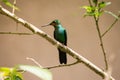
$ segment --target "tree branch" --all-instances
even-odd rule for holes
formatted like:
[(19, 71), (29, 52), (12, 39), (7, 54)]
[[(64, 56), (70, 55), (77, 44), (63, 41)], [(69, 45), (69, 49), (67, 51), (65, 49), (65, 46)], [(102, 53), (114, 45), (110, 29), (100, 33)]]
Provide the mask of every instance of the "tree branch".
[(20, 23), (21, 24), (25, 27), (30, 30), (34, 33), (37, 34), (37, 35), (42, 37), (55, 46), (59, 48), (63, 51), (67, 52), (67, 53), (78, 61), (82, 62), (82, 63), (93, 71), (97, 74), (103, 78), (104, 78), (108, 77), (111, 79), (109, 80), (116, 80), (111, 76), (109, 77), (109, 75), (101, 69), (85, 58), (70, 48), (64, 45), (63, 45), (57, 41), (47, 34), (41, 30), (37, 28), (37, 27), (26, 21), (21, 18), (20, 18), (17, 16), (13, 14), (1, 6), (0, 7), (0, 13), (12, 19), (16, 22)]
[(28, 57), (25, 59), (30, 60), (36, 64), (38, 66), (42, 68), (42, 67), (35, 59)]
[(14, 0), (13, 5), (14, 5), (12, 11), (13, 14), (15, 14), (15, 12), (16, 0)]
[(94, 16), (95, 24), (96, 22), (96, 27), (100, 41), (100, 45), (104, 56), (105, 66), (105, 70), (108, 70), (108, 64), (106, 54), (103, 42), (102, 38), (101, 33), (98, 22), (100, 20)]
[(9, 34), (22, 35), (33, 35), (33, 33), (25, 33), (13, 32), (0, 32), (0, 34)]
[(118, 19), (117, 17), (114, 21), (108, 28), (102, 35), (101, 37), (104, 37), (105, 34), (109, 32), (107, 31), (110, 31), (115, 24), (119, 19), (120, 18), (120, 14), (119, 12)]
[[(98, 24), (99, 20), (99, 19), (100, 18), (95, 15), (93, 16), (95, 21), (96, 27), (98, 34), (99, 39), (100, 41), (100, 45), (104, 56), (105, 68), (106, 72), (108, 69), (108, 64), (105, 50), (102, 38), (101, 32), (99, 26), (99, 22)], [(94, 6), (91, 4), (91, 0), (88, 0), (90, 6)], [(93, 7), (97, 7), (98, 6), (98, 2), (94, 4), (96, 5)], [(100, 10), (101, 9), (97, 10), (100, 11)]]
[(70, 64), (59, 65), (50, 67), (45, 67), (45, 69), (51, 69), (55, 68), (64, 67), (70, 66), (80, 63), (80, 61), (75, 61), (77, 62), (74, 62)]

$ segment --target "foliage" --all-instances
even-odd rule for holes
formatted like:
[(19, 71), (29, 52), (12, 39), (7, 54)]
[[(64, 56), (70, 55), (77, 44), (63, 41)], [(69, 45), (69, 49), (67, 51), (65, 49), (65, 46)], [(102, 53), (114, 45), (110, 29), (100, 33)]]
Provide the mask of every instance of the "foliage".
[(19, 10), (19, 8), (14, 5), (7, 0), (2, 0), (3, 3), (6, 3), (4, 4), (10, 7), (16, 9), (14, 10)]
[(27, 71), (37, 76), (43, 80), (52, 80), (52, 76), (51, 72), (47, 69), (44, 69), (40, 67), (34, 66), (24, 65), (20, 65), (19, 68), (23, 70)]
[[(85, 17), (88, 16), (95, 16), (97, 18), (101, 16), (104, 12), (110, 14), (116, 18), (118, 18), (116, 15), (109, 11), (104, 11), (106, 10), (102, 9), (111, 4), (111, 2), (106, 2), (102, 1), (98, 2), (98, 0), (92, 0), (93, 2), (91, 4), (91, 1), (89, 6), (83, 6), (82, 9), (83, 7), (86, 11), (84, 15)], [(95, 5), (92, 5), (93, 4)]]
[(45, 69), (35, 66), (24, 65), (20, 65), (14, 68), (4, 67), (2, 67), (0, 69), (0, 80), (22, 80), (23, 79), (22, 72), (25, 72), (26, 71), (31, 73), (35, 75), (43, 80), (52, 80), (52, 75), (49, 70)]
[(22, 80), (22, 74), (16, 70), (18, 69), (16, 68), (11, 68), (5, 67), (1, 67), (0, 70), (0, 79), (5, 80)]
[[(87, 11), (84, 13), (84, 17), (89, 16), (93, 17), (95, 21), (96, 29), (97, 30), (100, 42), (101, 49), (103, 53), (105, 65), (105, 70), (107, 71), (109, 69), (109, 65), (107, 59), (106, 52), (104, 46), (103, 37), (106, 33), (110, 31), (110, 30), (118, 20), (120, 16), (120, 14), (117, 16), (113, 13), (109, 11), (104, 10), (105, 7), (111, 4), (111, 2), (100, 1), (96, 0), (87, 0), (89, 1), (89, 5), (81, 7)], [(100, 16), (104, 13), (107, 13), (113, 16), (114, 18), (115, 16), (115, 19), (113, 23), (107, 28), (109, 29), (106, 29), (104, 33), (101, 32), (99, 24), (99, 20)]]

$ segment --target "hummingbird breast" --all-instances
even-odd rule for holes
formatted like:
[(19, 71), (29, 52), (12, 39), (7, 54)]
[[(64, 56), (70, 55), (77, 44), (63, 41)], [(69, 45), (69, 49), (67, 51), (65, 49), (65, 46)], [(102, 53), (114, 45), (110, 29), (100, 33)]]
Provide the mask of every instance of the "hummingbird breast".
[(58, 41), (62, 43), (66, 42), (65, 41), (64, 29), (65, 30), (64, 28), (57, 28), (59, 29), (55, 29), (54, 34), (54, 38)]

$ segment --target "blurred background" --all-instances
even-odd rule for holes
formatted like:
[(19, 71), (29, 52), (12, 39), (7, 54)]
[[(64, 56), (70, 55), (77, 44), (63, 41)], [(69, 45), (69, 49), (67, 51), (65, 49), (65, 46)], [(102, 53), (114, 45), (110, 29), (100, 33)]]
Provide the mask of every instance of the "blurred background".
[[(64, 27), (67, 31), (68, 37), (68, 46), (86, 58), (99, 67), (103, 69), (105, 67), (103, 58), (103, 54), (100, 47), (99, 42), (99, 38), (96, 29), (95, 23), (93, 18), (89, 17), (84, 18), (82, 14), (86, 11), (85, 10), (80, 8), (80, 7), (88, 4), (88, 0), (17, 0), (17, 6), (19, 7), (20, 11), (15, 11), (16, 15), (26, 20), (53, 37), (53, 32), (54, 28), (51, 26), (45, 28), (39, 27), (41, 26), (49, 23), (55, 19), (59, 19)], [(26, 60), (26, 57), (30, 57), (35, 59), (37, 61), (44, 67), (59, 65), (58, 53), (56, 48), (43, 38), (36, 35), (12, 35), (0, 34), (0, 66), (11, 67), (12, 67), (18, 64), (24, 64), (35, 65), (32, 61), (28, 60)], [(112, 71), (112, 76), (117, 80), (119, 80), (120, 76), (120, 25), (120, 21), (118, 21), (115, 25), (111, 30), (111, 31), (106, 34), (103, 39), (105, 48), (109, 62), (110, 65), (111, 63)], [(102, 78), (98, 75), (85, 66), (85, 65), (81, 63), (79, 64), (68, 67), (66, 67), (51, 69), (50, 71), (52, 72), (53, 76), (53, 80), (89, 80), (102, 80)], [(31, 31), (30, 31), (23, 26), (19, 24), (16, 24), (16, 22), (5, 16), (0, 14), (0, 31), (20, 32), (24, 32), (31, 33)], [(107, 28), (114, 21), (114, 17), (108, 14), (105, 14), (101, 17), (99, 25), (100, 23), (101, 32), (104, 32)], [(117, 14), (120, 9), (120, 0), (106, 0), (104, 1), (108, 1), (112, 2), (112, 4), (106, 7), (105, 10), (111, 11), (116, 14)], [(24, 73), (25, 77), (25, 80), (40, 80), (36, 76), (32, 76), (34, 75), (27, 73)], [(75, 61), (72, 57), (68, 55), (68, 63), (71, 63)], [(3, 7), (7, 8), (10, 12), (11, 11), (13, 10), (9, 8), (2, 3), (1, 3)], [(13, 2), (13, 0), (9, 1)]]

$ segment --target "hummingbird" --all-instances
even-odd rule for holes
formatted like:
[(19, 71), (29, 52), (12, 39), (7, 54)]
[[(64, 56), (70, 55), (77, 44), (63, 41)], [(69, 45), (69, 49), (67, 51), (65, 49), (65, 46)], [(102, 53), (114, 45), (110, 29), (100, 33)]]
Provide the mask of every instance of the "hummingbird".
[[(65, 28), (63, 28), (63, 27), (60, 22), (60, 21), (56, 19), (57, 20), (54, 20), (50, 23), (46, 25), (42, 26), (43, 27), (50, 26), (50, 25), (54, 27), (54, 34), (53, 34), (55, 39), (64, 45), (68, 46), (67, 45), (67, 33)], [(67, 64), (67, 57), (66, 52), (63, 51), (58, 48), (59, 58), (60, 65), (61, 64)]]

